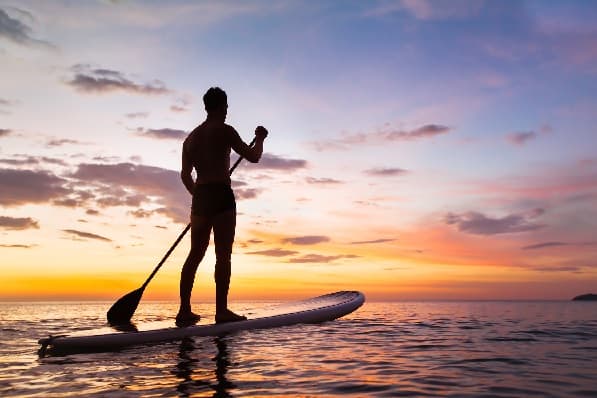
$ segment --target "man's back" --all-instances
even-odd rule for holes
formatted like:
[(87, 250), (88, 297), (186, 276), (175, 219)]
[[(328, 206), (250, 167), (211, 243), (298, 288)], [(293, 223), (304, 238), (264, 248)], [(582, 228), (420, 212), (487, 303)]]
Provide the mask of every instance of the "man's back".
[(233, 138), (232, 136), (236, 133), (232, 127), (222, 123), (214, 123), (206, 121), (195, 128), (186, 139), (183, 145), (183, 150), (187, 158), (193, 165), (197, 173), (196, 184), (216, 183), (230, 183), (229, 171), (230, 165), (230, 154)]

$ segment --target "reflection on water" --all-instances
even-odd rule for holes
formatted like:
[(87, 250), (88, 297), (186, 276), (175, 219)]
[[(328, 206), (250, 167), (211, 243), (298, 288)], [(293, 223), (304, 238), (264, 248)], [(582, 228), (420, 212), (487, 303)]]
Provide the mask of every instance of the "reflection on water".
[[(62, 303), (0, 304), (0, 397), (97, 396), (148, 396), (215, 397), (276, 395), (301, 396), (377, 396), (382, 397), (405, 396), (580, 397), (597, 396), (594, 368), (597, 351), (597, 303), (568, 302), (484, 302), (406, 303), (367, 303), (356, 312), (342, 319), (317, 325), (299, 325), (281, 328), (240, 332), (218, 337), (197, 337), (175, 342), (133, 347), (121, 351), (37, 358), (37, 338), (68, 332), (105, 327), (105, 312), (111, 303)], [(176, 303), (147, 303), (140, 307), (135, 319), (141, 328), (149, 322), (169, 322), (177, 311)], [(208, 320), (214, 309), (212, 305), (197, 308)], [(258, 304), (247, 304), (238, 311), (247, 313)]]
[(213, 341), (206, 340), (204, 344), (214, 344), (216, 348), (216, 355), (211, 359), (214, 362), (213, 377), (208, 377), (204, 380), (200, 379), (204, 369), (199, 368), (202, 364), (194, 356), (206, 354), (196, 347), (197, 342), (192, 338), (185, 338), (180, 343), (178, 356), (178, 360), (174, 374), (180, 381), (176, 389), (181, 397), (185, 397), (194, 396), (205, 391), (207, 388), (213, 390), (213, 397), (231, 397), (230, 391), (235, 388), (235, 385), (227, 379), (228, 368), (231, 364), (229, 360), (227, 343), (224, 336), (214, 338)]

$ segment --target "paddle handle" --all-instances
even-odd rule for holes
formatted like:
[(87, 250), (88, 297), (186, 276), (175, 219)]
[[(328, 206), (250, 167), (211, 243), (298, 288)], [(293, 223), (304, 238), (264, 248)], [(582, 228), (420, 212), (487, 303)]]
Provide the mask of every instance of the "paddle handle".
[[(143, 291), (167, 259), (178, 244), (180, 242), (191, 227), (191, 223), (189, 223), (181, 233), (178, 237), (174, 243), (169, 249), (158, 264), (144, 283), (140, 289)], [(243, 158), (241, 155), (236, 161), (230, 170), (230, 176), (239, 164)], [(252, 147), (257, 139), (256, 135), (248, 146)]]

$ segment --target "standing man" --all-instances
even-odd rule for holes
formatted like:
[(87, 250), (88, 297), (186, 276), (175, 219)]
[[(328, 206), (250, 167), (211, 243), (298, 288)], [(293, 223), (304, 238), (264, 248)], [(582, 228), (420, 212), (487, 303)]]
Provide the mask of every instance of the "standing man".
[[(234, 194), (231, 188), (230, 170), (230, 157), (231, 149), (252, 163), (256, 163), (260, 160), (263, 150), (263, 142), (269, 133), (262, 125), (255, 129), (256, 140), (254, 146), (250, 147), (244, 143), (235, 129), (225, 123), (228, 105), (226, 93), (218, 87), (212, 87), (205, 94), (203, 99), (207, 116), (204, 122), (195, 128), (183, 142), (181, 178), (186, 188), (192, 196), (191, 225), (191, 248), (181, 271), (180, 290), (180, 307), (176, 319), (176, 325), (183, 326), (196, 323), (200, 319), (199, 315), (192, 312), (190, 301), (196, 271), (208, 247), (212, 228), (214, 233), (216, 260), (214, 277), (216, 285), (216, 323), (245, 320), (247, 318), (234, 313), (227, 308), (227, 301), (231, 272), (231, 253), (235, 235), (236, 215), (236, 207)], [(194, 167), (197, 177), (194, 182), (191, 174)]]

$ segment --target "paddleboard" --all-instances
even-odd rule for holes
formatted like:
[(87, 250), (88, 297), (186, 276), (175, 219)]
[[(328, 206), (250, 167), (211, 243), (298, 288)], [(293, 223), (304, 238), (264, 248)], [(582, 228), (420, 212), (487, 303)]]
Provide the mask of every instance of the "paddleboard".
[(99, 333), (95, 330), (69, 335), (52, 336), (38, 340), (41, 345), (40, 354), (43, 355), (48, 348), (53, 352), (107, 351), (140, 344), (149, 344), (181, 339), (194, 336), (208, 336), (221, 335), (246, 330), (278, 327), (304, 323), (316, 323), (334, 320), (355, 311), (364, 303), (366, 297), (359, 291), (340, 291), (300, 301), (271, 306), (256, 310), (246, 315), (250, 318), (244, 321), (216, 324), (202, 324), (183, 327), (166, 327), (139, 331)]

